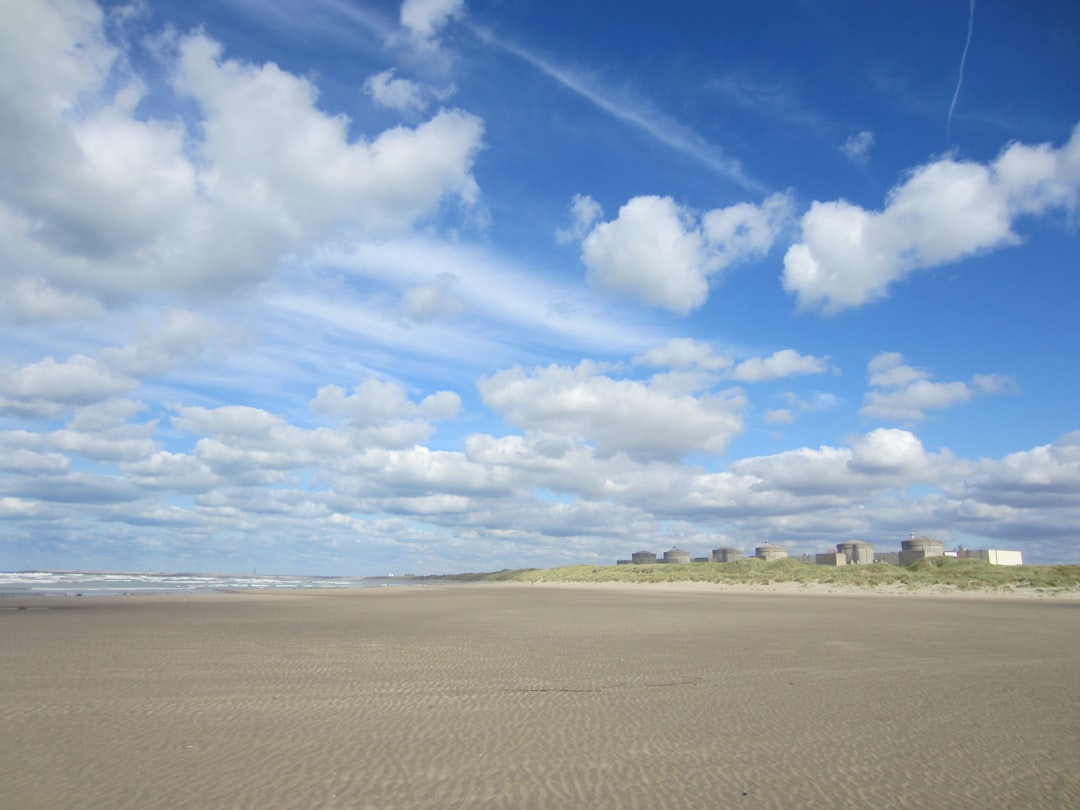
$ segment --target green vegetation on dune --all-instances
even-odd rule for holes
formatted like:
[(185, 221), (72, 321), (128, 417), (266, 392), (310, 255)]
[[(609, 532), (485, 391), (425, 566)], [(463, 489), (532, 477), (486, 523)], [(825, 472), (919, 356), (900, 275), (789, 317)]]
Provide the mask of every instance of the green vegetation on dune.
[(790, 558), (771, 562), (748, 558), (730, 563), (704, 563), (600, 566), (577, 565), (546, 569), (526, 569), (456, 575), (437, 578), (456, 581), (540, 583), (664, 583), (697, 582), (738, 585), (766, 585), (788, 582), (859, 587), (871, 589), (897, 586), (915, 589), (942, 587), (963, 590), (1010, 591), (1028, 589), (1057, 594), (1080, 593), (1080, 565), (1020, 566), (1016, 567), (996, 566), (982, 560), (940, 557), (923, 560), (913, 565), (902, 567), (882, 563), (834, 567), (806, 564)]

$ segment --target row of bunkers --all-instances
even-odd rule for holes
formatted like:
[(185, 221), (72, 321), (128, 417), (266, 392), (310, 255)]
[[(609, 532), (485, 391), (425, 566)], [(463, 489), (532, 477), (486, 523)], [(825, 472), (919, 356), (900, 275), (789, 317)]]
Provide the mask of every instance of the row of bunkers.
[[(838, 544), (835, 551), (810, 555), (803, 555), (797, 559), (805, 563), (834, 566), (879, 563), (889, 563), (895, 565), (909, 565), (923, 559), (948, 556), (971, 559), (982, 559), (996, 565), (1018, 566), (1023, 564), (1021, 551), (1012, 550), (984, 549), (979, 550), (965, 549), (962, 545), (953, 551), (946, 551), (943, 543), (933, 538), (913, 536), (902, 542), (900, 551), (875, 553), (871, 544), (855, 540)], [(632, 554), (631, 559), (617, 560), (617, 564), (675, 564), (697, 562), (729, 563), (743, 558), (742, 550), (733, 547), (723, 547), (712, 550), (707, 557), (691, 557), (690, 552), (674, 548), (664, 552), (661, 558), (651, 551), (639, 551)], [(784, 547), (769, 543), (755, 548), (754, 557), (767, 561), (788, 558), (788, 551)]]

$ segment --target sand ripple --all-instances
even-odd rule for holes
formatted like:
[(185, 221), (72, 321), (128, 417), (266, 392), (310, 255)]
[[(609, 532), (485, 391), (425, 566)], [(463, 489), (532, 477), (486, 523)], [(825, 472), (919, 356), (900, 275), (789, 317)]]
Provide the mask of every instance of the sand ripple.
[(759, 808), (1059, 808), (1080, 806), (1080, 653), (1074, 639), (1078, 605), (688, 593), (465, 587), (348, 593), (277, 594), (67, 601), (63, 610), (0, 611), (0, 807), (7, 808), (674, 808), (736, 807)]

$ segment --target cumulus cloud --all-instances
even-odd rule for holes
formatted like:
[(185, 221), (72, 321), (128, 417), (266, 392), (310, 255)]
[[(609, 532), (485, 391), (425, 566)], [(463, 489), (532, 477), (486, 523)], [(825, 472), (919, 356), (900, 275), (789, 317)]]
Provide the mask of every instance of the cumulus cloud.
[(65, 472), (70, 468), (70, 459), (66, 456), (46, 450), (40, 434), (23, 431), (0, 431), (0, 471), (12, 472), (22, 475), (32, 475), (53, 474)]
[[(443, 392), (429, 397), (419, 404), (413, 403), (402, 386), (396, 382), (368, 379), (357, 385), (352, 394), (347, 394), (340, 386), (328, 385), (320, 388), (310, 405), (318, 412), (346, 418), (350, 424), (367, 427), (405, 416), (412, 416), (419, 413), (434, 411), (437, 415), (453, 416), (460, 406), (460, 399), (451, 392)], [(433, 408), (424, 403), (434, 403)]]
[(900, 185), (889, 191), (883, 211), (869, 211), (847, 201), (815, 202), (801, 220), (801, 241), (789, 248), (784, 259), (783, 283), (786, 290), (796, 296), (799, 307), (831, 314), (885, 297), (890, 285), (916, 271), (953, 262), (967, 256), (1020, 242), (1013, 226), (1021, 216), (1041, 216), (1057, 210), (1075, 213), (1080, 195), (1080, 125), (1064, 146), (1011, 144), (989, 165), (947, 157), (916, 168)]
[(885, 473), (915, 475), (925, 463), (926, 454), (921, 441), (913, 434), (905, 430), (893, 429), (877, 429), (856, 439), (852, 443), (850, 466), (859, 471), (874, 474)]
[(0, 38), (0, 71), (13, 79), (0, 85), (0, 104), (7, 112), (0, 126), (0, 263), (4, 277), (3, 304), (12, 318), (63, 317), (147, 293), (210, 296), (270, 277), (284, 254), (344, 224), (363, 233), (401, 232), (454, 197), (471, 205), (479, 192), (470, 171), (484, 131), (480, 120), (460, 110), (444, 110), (414, 128), (399, 127), (350, 141), (348, 118), (319, 110), (316, 86), (271, 64), (254, 65), (226, 58), (221, 46), (202, 33), (165, 40), (167, 78), (184, 108), (184, 115), (133, 73), (125, 44), (108, 41), (100, 8), (85, 0), (31, 1), (6, 18)]
[(978, 393), (999, 393), (1014, 390), (1015, 384), (1011, 379), (1002, 375), (975, 375), (970, 384), (962, 381), (940, 382), (934, 381), (929, 371), (908, 365), (899, 353), (879, 353), (870, 362), (868, 368), (869, 381), (872, 389), (866, 393), (860, 415), (899, 421), (917, 421), (924, 418), (928, 410), (944, 409), (967, 403)]
[(434, 101), (441, 101), (453, 94), (453, 87), (440, 91), (428, 85), (397, 77), (395, 69), (392, 68), (369, 77), (364, 84), (364, 89), (378, 105), (407, 114), (420, 114)]
[(554, 366), (530, 370), (516, 367), (482, 378), (477, 384), (485, 403), (508, 421), (529, 431), (562, 434), (594, 442), (599, 452), (606, 455), (622, 453), (641, 458), (676, 458), (697, 448), (711, 453), (721, 453), (730, 440), (744, 429), (741, 414), (746, 402), (741, 392), (736, 390), (696, 395), (676, 394), (647, 382), (609, 377), (596, 364), (584, 362), (573, 368)]
[(202, 436), (195, 444), (194, 457), (213, 472), (226, 478), (236, 485), (272, 484), (284, 481), (290, 471), (317, 466), (323, 458), (344, 452), (350, 445), (347, 436), (328, 428), (307, 429), (293, 425), (280, 416), (261, 409), (244, 406), (227, 406), (211, 409), (196, 407), (178, 406), (170, 421), (175, 429)]
[(794, 376), (818, 374), (824, 373), (828, 368), (827, 359), (801, 354), (790, 348), (776, 352), (768, 357), (757, 357), (748, 359), (735, 366), (731, 373), (732, 379), (748, 382), (759, 382)]
[(582, 242), (582, 258), (591, 281), (600, 286), (635, 297), (645, 303), (684, 315), (703, 304), (708, 297), (709, 277), (734, 263), (762, 257), (768, 252), (789, 217), (792, 201), (786, 193), (769, 196), (761, 205), (745, 203), (700, 214), (678, 204), (670, 197), (648, 196), (635, 197), (622, 206), (616, 219), (595, 225)]
[(634, 364), (679, 369), (699, 368), (717, 371), (730, 367), (733, 361), (728, 357), (715, 354), (712, 346), (707, 343), (688, 338), (672, 339), (663, 345), (651, 349), (633, 360)]
[(634, 358), (633, 362), (637, 365), (664, 367), (685, 371), (694, 370), (722, 373), (739, 382), (761, 382), (789, 377), (825, 373), (829, 367), (828, 359), (802, 354), (792, 349), (780, 350), (767, 357), (750, 357), (736, 364), (730, 357), (715, 354), (713, 347), (707, 343), (687, 338), (679, 338), (654, 348)]
[(460, 452), (432, 450), (422, 445), (410, 448), (387, 449), (375, 448), (337, 459), (324, 474), (326, 480), (336, 482), (341, 492), (365, 499), (369, 508), (375, 504), (371, 499), (391, 498), (400, 506), (407, 499), (421, 498), (426, 499), (449, 497), (459, 504), (461, 496), (506, 495), (510, 490), (504, 471), (479, 464)]
[[(141, 404), (120, 400), (121, 409), (118, 414), (110, 402), (82, 409), (66, 427), (43, 436), (43, 441), (51, 447), (95, 461), (107, 461), (116, 462), (142, 460), (158, 450), (159, 446), (153, 435), (156, 425), (153, 421), (142, 424), (129, 424), (126, 420), (131, 413), (141, 410)], [(103, 408), (108, 421), (102, 421)]]
[(134, 389), (139, 384), (136, 379), (109, 369), (98, 359), (77, 353), (61, 362), (50, 356), (36, 362), (19, 367), (9, 364), (0, 365), (0, 413), (32, 418), (44, 418), (58, 416), (80, 406), (88, 405)]
[(369, 77), (364, 84), (364, 89), (373, 99), (379, 105), (402, 112), (419, 112), (426, 108), (428, 101), (422, 86), (408, 79), (396, 78), (394, 69), (389, 69)]
[(145, 379), (163, 375), (180, 365), (192, 363), (199, 358), (208, 342), (224, 332), (220, 326), (204, 316), (180, 310), (166, 312), (157, 325), (143, 324), (137, 328), (131, 342), (123, 346), (104, 348), (96, 357), (78, 353), (60, 361), (51, 356), (22, 366), (0, 361), (0, 412), (28, 418), (46, 418), (59, 416), (81, 407), (84, 420), (87, 407), (136, 390)]
[[(477, 188), (469, 172), (483, 129), (478, 119), (461, 111), (443, 111), (415, 129), (399, 127), (381, 133), (372, 141), (348, 141), (346, 116), (328, 116), (317, 108), (317, 89), (308, 81), (285, 72), (272, 64), (255, 66), (224, 59), (221, 46), (201, 34), (182, 40), (176, 86), (199, 102), (207, 114), (203, 152), (217, 167), (213, 180), (229, 193), (239, 195), (239, 203), (282, 219), (286, 231), (306, 235), (319, 225), (347, 217), (368, 228), (398, 230), (431, 210), (445, 195), (456, 194), (471, 201)], [(257, 198), (248, 189), (254, 186), (260, 192)]]
[(165, 451), (156, 451), (143, 458), (122, 464), (121, 468), (129, 480), (142, 489), (172, 491), (186, 493), (199, 493), (209, 491), (222, 483), (222, 479), (211, 470), (205, 463), (190, 455)]
[(917, 436), (907, 431), (895, 429), (877, 429), (866, 434), (854, 437), (847, 447), (800, 448), (772, 455), (741, 459), (730, 465), (727, 473), (700, 490), (705, 494), (721, 480), (731, 499), (733, 490), (746, 489), (735, 500), (746, 514), (756, 505), (769, 504), (771, 509), (797, 517), (800, 509), (850, 510), (875, 494), (891, 492), (916, 484), (946, 484), (958, 480), (970, 467), (947, 452), (928, 453)]
[(1014, 508), (1041, 508), (1068, 505), (1080, 510), (1080, 430), (1062, 436), (1053, 443), (1010, 454), (999, 460), (985, 459), (980, 462), (977, 470), (951, 492), (956, 495), (986, 503), (993, 503)]
[(405, 389), (397, 382), (368, 379), (357, 385), (350, 395), (337, 385), (327, 385), (320, 388), (310, 405), (315, 412), (342, 420), (348, 426), (359, 431), (353, 439), (359, 446), (408, 447), (429, 438), (433, 430), (427, 419), (442, 420), (452, 418), (461, 410), (461, 399), (455, 392), (441, 391), (426, 397), (418, 403), (411, 401)]

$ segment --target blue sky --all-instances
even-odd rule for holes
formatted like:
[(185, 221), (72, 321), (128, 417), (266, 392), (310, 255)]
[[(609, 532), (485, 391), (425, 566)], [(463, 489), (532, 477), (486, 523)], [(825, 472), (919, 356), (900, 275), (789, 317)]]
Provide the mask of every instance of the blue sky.
[(1030, 563), (1079, 561), (1080, 489), (1078, 212), (1080, 208), (1080, 12), (1075, 3), (779, 1), (759, 4), (296, 0), (95, 3), (88, 0), (2, 0), (0, 63), (0, 567), (356, 574), (444, 572), (615, 560), (639, 549), (787, 546), (793, 553), (821, 551), (850, 538), (893, 550), (911, 530), (957, 545), (1021, 549)]

